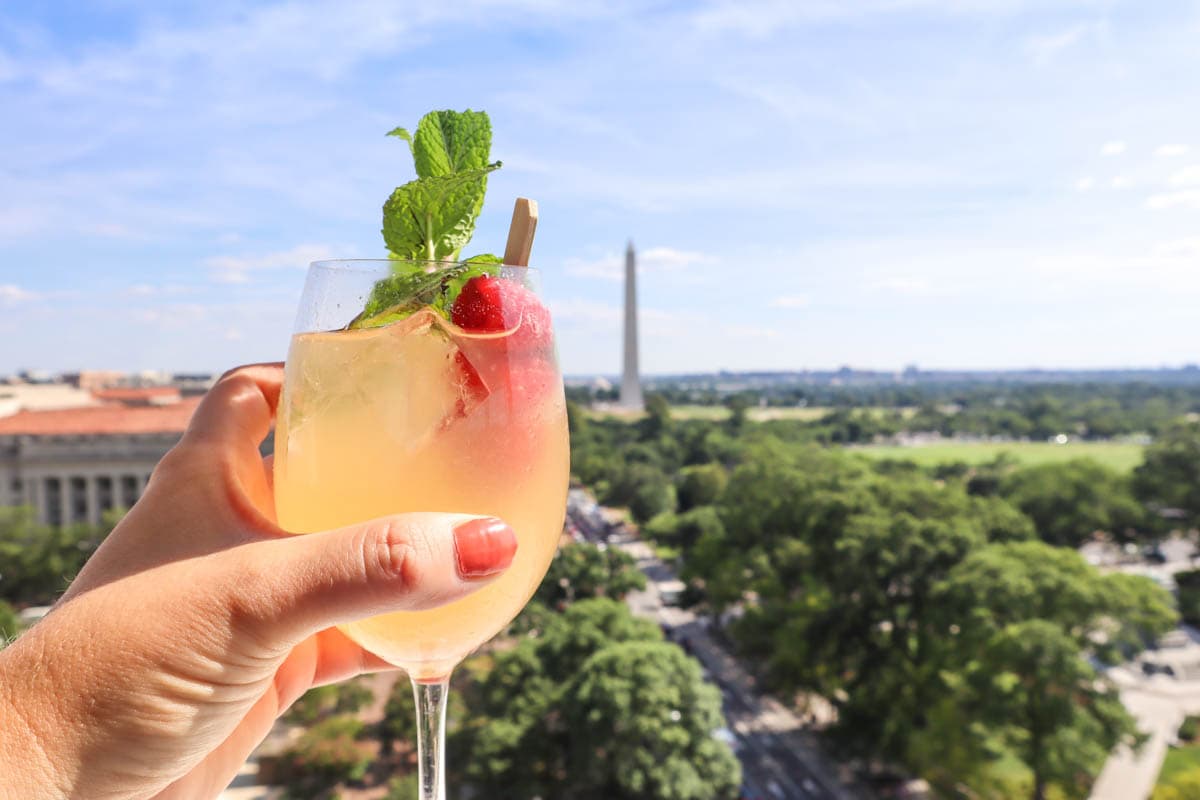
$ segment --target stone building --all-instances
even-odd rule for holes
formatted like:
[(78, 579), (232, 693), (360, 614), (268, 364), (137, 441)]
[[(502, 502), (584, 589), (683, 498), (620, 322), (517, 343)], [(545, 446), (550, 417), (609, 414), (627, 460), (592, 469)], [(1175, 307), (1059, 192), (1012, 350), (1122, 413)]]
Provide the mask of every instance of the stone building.
[(16, 506), (25, 505), (34, 508), (39, 521), (56, 526), (78, 522), (99, 523), (104, 512), (117, 507), (129, 508), (140, 496), (156, 463), (179, 439), (199, 402), (199, 398), (179, 399), (177, 393), (170, 403), (160, 392), (158, 396), (109, 398), (106, 404), (53, 410), (25, 410), (0, 418), (0, 505)]

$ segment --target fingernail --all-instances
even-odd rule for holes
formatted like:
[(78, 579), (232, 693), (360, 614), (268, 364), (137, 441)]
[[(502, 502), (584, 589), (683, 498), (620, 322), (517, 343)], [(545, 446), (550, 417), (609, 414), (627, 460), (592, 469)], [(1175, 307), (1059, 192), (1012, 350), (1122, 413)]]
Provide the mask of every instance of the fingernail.
[(468, 579), (487, 577), (503, 571), (510, 565), (517, 548), (515, 533), (507, 523), (497, 518), (480, 518), (463, 522), (454, 529), (455, 546), (460, 577)]

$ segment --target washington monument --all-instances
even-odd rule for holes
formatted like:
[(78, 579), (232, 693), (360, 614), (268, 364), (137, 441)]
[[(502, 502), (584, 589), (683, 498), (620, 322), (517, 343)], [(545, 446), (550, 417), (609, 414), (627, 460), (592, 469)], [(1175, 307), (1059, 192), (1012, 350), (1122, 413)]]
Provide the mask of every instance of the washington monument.
[(644, 406), (639, 374), (637, 322), (636, 273), (636, 259), (632, 241), (630, 241), (626, 252), (625, 275), (623, 357), (623, 372), (620, 393), (620, 406), (628, 409), (643, 410)]

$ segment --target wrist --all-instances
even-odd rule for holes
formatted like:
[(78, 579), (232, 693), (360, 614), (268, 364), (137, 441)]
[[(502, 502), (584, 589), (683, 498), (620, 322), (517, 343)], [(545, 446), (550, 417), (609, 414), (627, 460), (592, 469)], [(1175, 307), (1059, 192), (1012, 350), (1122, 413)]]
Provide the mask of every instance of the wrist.
[(0, 798), (21, 798), (25, 800), (66, 800), (71, 796), (67, 782), (56, 766), (48, 745), (56, 738), (44, 710), (44, 706), (32, 692), (32, 677), (36, 676), (36, 665), (24, 663), (16, 643), (0, 653), (0, 772), (4, 777), (0, 790)]

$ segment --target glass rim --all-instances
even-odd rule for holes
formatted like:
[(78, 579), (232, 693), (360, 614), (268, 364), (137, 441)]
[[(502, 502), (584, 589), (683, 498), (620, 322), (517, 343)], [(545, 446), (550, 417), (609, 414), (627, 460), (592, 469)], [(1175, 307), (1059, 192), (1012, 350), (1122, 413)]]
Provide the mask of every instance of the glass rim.
[[(321, 259), (310, 262), (308, 269), (336, 272), (372, 273), (385, 269), (390, 271), (392, 265), (401, 264), (424, 265), (430, 273), (459, 267), (472, 263), (468, 261), (454, 261), (413, 259), (366, 258), (351, 258), (347, 259)], [(510, 273), (518, 270), (540, 275), (540, 270), (535, 267), (497, 263), (485, 264)]]

